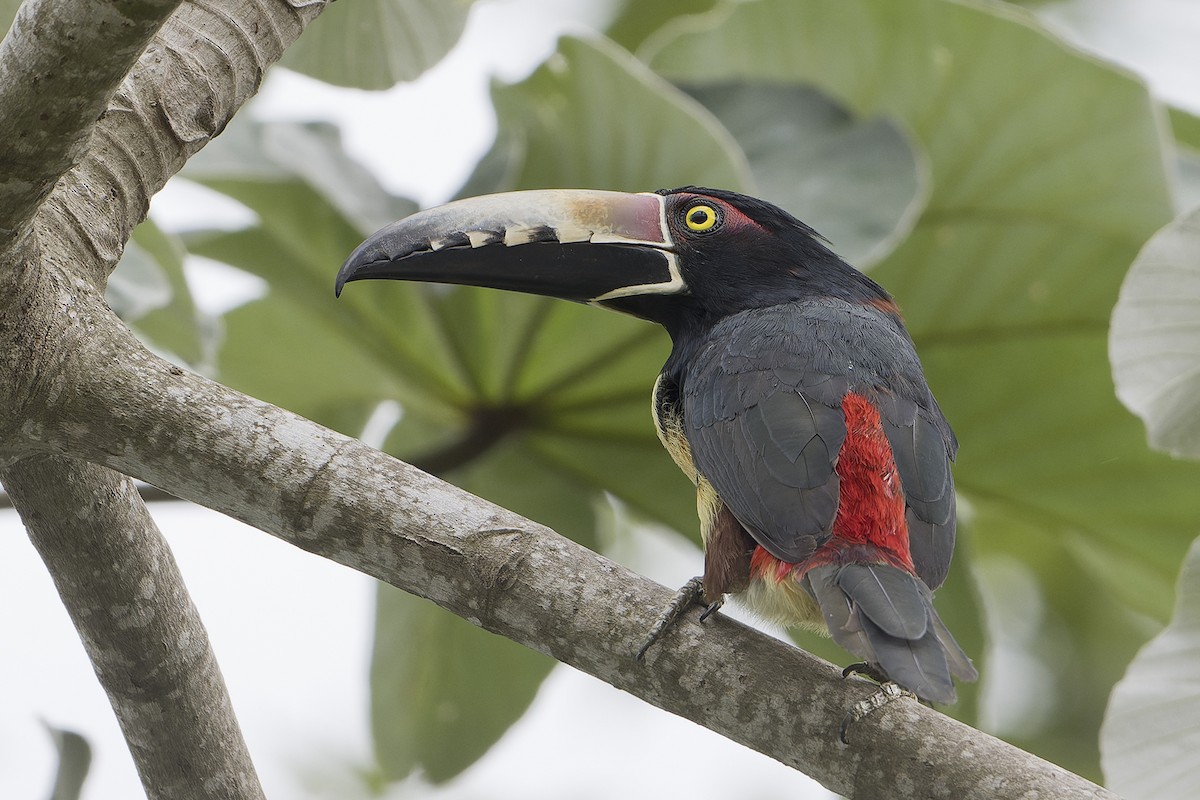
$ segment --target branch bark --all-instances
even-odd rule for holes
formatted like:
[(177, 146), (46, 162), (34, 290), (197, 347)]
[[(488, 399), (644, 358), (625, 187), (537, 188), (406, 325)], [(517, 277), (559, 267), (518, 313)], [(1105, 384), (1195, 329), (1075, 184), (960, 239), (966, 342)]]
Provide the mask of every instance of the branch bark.
[[(0, 406), (10, 411), (0, 417), (0, 474), (58, 587), (121, 724), (148, 795), (154, 798), (260, 798), (262, 793), (206, 635), (169, 552), (129, 480), (71, 457), (38, 454), (33, 410), (49, 395), (74, 391), (89, 374), (64, 375), (62, 366), (74, 346), (95, 334), (103, 341), (116, 320), (110, 316), (102, 333), (75, 324), (74, 304), (102, 304), (103, 287), (133, 228), (144, 217), (151, 196), (257, 91), (264, 71), (325, 6), (313, 0), (208, 0), (180, 5), (180, 0), (32, 0), (24, 4), (0, 48), (0, 131), (8, 145), (0, 157)], [(93, 376), (124, 355), (112, 348), (88, 369)]]
[(0, 473), (33, 542), (47, 566), (121, 725), (149, 798), (259, 798), (263, 795), (204, 627), (188, 595), (171, 552), (129, 479), (94, 465), (59, 456), (33, 456)]
[(0, 137), (6, 144), (0, 154), (0, 248), (6, 248), (20, 235), (56, 182), (77, 161), (113, 91), (180, 0), (32, 0), (23, 4), (0, 48)]
[(76, 168), (63, 176), (43, 207), (38, 220), (48, 235), (42, 237), (47, 258), (57, 258), (99, 287), (115, 267), (134, 226), (144, 218), (151, 198), (181, 168), (187, 159), (223, 130), (238, 109), (259, 90), (264, 73), (326, 5), (326, 0), (199, 0), (183, 3), (156, 36), (118, 90), (95, 128), (89, 149)]
[[(645, 665), (632, 657), (671, 592), (530, 521), (473, 496), (342, 435), (160, 361), (124, 334), (123, 358), (76, 393), (46, 407), (40, 438), (49, 448), (75, 453), (247, 522), (289, 542), (431, 600), (486, 629), (518, 641), (805, 772), (834, 791), (854, 797), (1028, 798), (1113, 798), (1111, 794), (1077, 776), (911, 701), (894, 702), (851, 728), (849, 746), (838, 742), (838, 727), (847, 708), (874, 692), (872, 686), (843, 678), (831, 665), (723, 617), (698, 626), (695, 613), (651, 650)], [(77, 352), (79, 370), (101, 358), (113, 342), (94, 339)], [(95, 330), (107, 308), (96, 306)]]
[[(130, 548), (145, 556), (158, 546), (127, 481), (72, 459), (94, 462), (236, 517), (295, 544), (430, 599), (481, 626), (528, 645), (801, 770), (847, 796), (998, 798), (1039, 796), (1111, 798), (1111, 793), (913, 702), (892, 703), (852, 729), (850, 746), (837, 741), (843, 711), (874, 691), (813, 657), (719, 616), (701, 628), (692, 615), (652, 650), (645, 665), (633, 661), (633, 652), (672, 593), (527, 520), (480, 500), (352, 440), (163, 362), (143, 349), (104, 304), (101, 288), (153, 193), (256, 92), (261, 75), (325, 4), (300, 0), (206, 0), (184, 4), (158, 34), (98, 121), (81, 162), (59, 180), (33, 220), (34, 237), (20, 237), (0, 277), (0, 403), (0, 465), (44, 553), (63, 551), (82, 525), (74, 513), (109, 502), (95, 529), (137, 534), (149, 540)], [(37, 190), (0, 192), (0, 202), (19, 228), (24, 206), (36, 205), (48, 178), (32, 174)], [(59, 582), (65, 597), (86, 594), (75, 565), (63, 560)], [(174, 613), (191, 614), (169, 569), (160, 574)], [(143, 583), (120, 577), (104, 607)], [(97, 609), (85, 598), (70, 601), (84, 625)], [(133, 703), (117, 711), (140, 727), (145, 709)], [(71, 122), (60, 131), (66, 153), (75, 153), (73, 129)], [(204, 682), (207, 667), (168, 686)], [(237, 792), (236, 768), (224, 771), (231, 794)], [(168, 740), (180, 731), (165, 725), (152, 736)], [(18, 153), (11, 167), (17, 175), (30, 155)], [(99, 648), (98, 673), (113, 655)], [(149, 563), (128, 574), (151, 575)], [(190, 725), (208, 725), (207, 714)]]

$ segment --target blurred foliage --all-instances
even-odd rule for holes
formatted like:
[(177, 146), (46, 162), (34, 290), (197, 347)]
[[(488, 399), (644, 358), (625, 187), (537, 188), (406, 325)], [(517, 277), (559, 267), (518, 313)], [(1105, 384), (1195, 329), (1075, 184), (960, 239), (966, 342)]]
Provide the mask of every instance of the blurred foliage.
[(1169, 112), (1169, 119), (1172, 132), (1177, 143), (1192, 150), (1200, 150), (1200, 116), (1178, 109), (1172, 108)]
[[(621, 4), (606, 40), (562, 39), (556, 53), (524, 82), (493, 87), (498, 136), (460, 194), (564, 185), (641, 190), (692, 183), (732, 187), (774, 199), (820, 229), (898, 297), (934, 388), (963, 445), (956, 473), (962, 499), (962, 544), (951, 578), (937, 596), (941, 614), (984, 673), (950, 712), (1084, 775), (1098, 777), (1097, 735), (1106, 698), (1133, 655), (1171, 614), (1174, 578), (1200, 518), (1199, 469), (1150, 452), (1138, 423), (1115, 398), (1105, 346), (1120, 284), (1141, 246), (1173, 216), (1171, 186), (1187, 179), (1161, 112), (1138, 81), (1047, 36), (1026, 11), (1001, 4), (923, 0), (902, 4), (881, 0), (761, 0), (672, 4), (631, 1)], [(189, 176), (246, 204), (259, 218), (249, 229), (191, 234), (188, 249), (266, 278), (270, 293), (227, 314), (217, 363), (222, 381), (357, 436), (381, 402), (396, 399), (404, 410), (383, 448), (595, 547), (594, 499), (607, 491), (639, 515), (695, 537), (692, 491), (657, 443), (648, 415), (648, 391), (670, 344), (653, 326), (556, 301), (473, 289), (379, 283), (332, 298), (333, 275), (364, 232), (414, 209), (345, 157), (333, 132), (322, 126), (258, 125), (243, 117), (188, 166)], [(548, 665), (541, 657), (502, 653), (503, 645), (418, 600), (381, 591), (373, 667), (374, 729), (381, 762), (393, 778), (419, 767), (437, 781), (464, 769), (524, 711)], [(1189, 339), (1197, 243), (1168, 228), (1174, 254), (1161, 270), (1146, 270), (1144, 319), (1175, 301), (1184, 320), (1128, 357), (1136, 365), (1175, 349), (1193, 361), (1200, 347)], [(1192, 116), (1175, 112), (1170, 119), (1182, 150), (1196, 150), (1200, 128)], [(1014, 654), (1033, 671), (992, 677), (985, 653), (1012, 665)], [(319, 39), (293, 54), (300, 66), (325, 69)], [(840, 663), (848, 657), (826, 640), (807, 636), (802, 645)], [(145, 329), (165, 349), (188, 349), (179, 331)], [(1039, 680), (1035, 704), (1014, 701), (1024, 677)], [(1144, 375), (1121, 376), (1122, 398), (1147, 389)], [(491, 660), (504, 664), (505, 688), (492, 684)], [(1001, 713), (1008, 706), (1032, 709), (1023, 721)], [(432, 745), (458, 741), (453, 759)], [(1185, 367), (1168, 366), (1158, 377), (1168, 382)], [(346, 77), (367, 87), (384, 78)], [(1028, 590), (1009, 607), (1013, 585)]]
[(58, 757), (58, 761), (54, 783), (49, 796), (51, 800), (78, 800), (83, 794), (83, 788), (90, 770), (92, 759), (92, 749), (87, 739), (79, 733), (47, 724), (46, 728), (54, 744)]
[(608, 38), (630, 52), (637, 53), (640, 47), (650, 38), (680, 25), (687, 25), (692, 17), (708, 12), (719, 5), (722, 0), (693, 0), (684, 7), (679, 3), (639, 0), (621, 0), (617, 7), (617, 11), (605, 32)]
[(1117, 392), (1122, 401), (1145, 421), (1152, 445), (1176, 455), (1200, 458), (1200, 259), (1200, 209), (1195, 210), (1160, 230), (1139, 253), (1126, 278), (1112, 320), (1110, 349)]
[(22, 0), (0, 0), (0, 25), (6, 32), (10, 27), (18, 9), (22, 3)]
[(184, 273), (185, 248), (177, 237), (167, 233), (148, 220), (136, 228), (117, 269), (111, 275), (106, 288), (106, 298), (115, 311), (142, 336), (172, 357), (203, 372), (212, 371), (217, 343), (217, 322), (195, 306)]
[(1128, 800), (1189, 800), (1200, 795), (1200, 772), (1195, 768), (1194, 755), (1200, 748), (1200, 538), (1190, 547), (1179, 581), (1179, 593), (1171, 623), (1136, 655), (1123, 679), (1115, 687), (1106, 714), (1100, 740), (1104, 771), (1109, 786)]
[(552, 659), (495, 634), (484, 632), (457, 616), (388, 585), (379, 584), (375, 638), (371, 670), (372, 702), (372, 730), (383, 775), (398, 781), (419, 767), (431, 782), (444, 782), (475, 762), (527, 708), (541, 682), (553, 665)]
[(900, 129), (884, 118), (860, 119), (810, 86), (740, 81), (683, 87), (718, 117), (735, 138), (748, 159), (756, 195), (786, 208), (821, 234), (849, 262), (866, 271), (910, 234), (928, 199), (929, 183), (928, 165)]
[(471, 0), (354, 0), (350, 2), (331, 3), (296, 43), (287, 50), (281, 64), (322, 81), (341, 86), (365, 89), (387, 89), (399, 82), (413, 80), (439, 61), (457, 41), (465, 25)]

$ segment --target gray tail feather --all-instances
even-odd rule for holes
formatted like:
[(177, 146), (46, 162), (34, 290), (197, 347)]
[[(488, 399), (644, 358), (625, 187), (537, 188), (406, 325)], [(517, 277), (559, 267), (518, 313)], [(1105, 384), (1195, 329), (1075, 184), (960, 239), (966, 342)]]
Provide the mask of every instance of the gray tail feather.
[(956, 701), (956, 693), (951, 676), (968, 681), (977, 679), (977, 672), (935, 611), (930, 590), (920, 579), (899, 568), (880, 563), (852, 563), (843, 565), (824, 565), (809, 569), (804, 578), (805, 586), (818, 602), (834, 640), (854, 655), (877, 667), (891, 680), (927, 701), (949, 704)]

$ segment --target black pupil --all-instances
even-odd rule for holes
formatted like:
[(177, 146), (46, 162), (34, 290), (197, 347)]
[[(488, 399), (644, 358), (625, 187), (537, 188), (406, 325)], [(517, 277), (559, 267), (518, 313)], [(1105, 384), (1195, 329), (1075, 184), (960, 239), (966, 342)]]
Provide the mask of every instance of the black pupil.
[(706, 222), (708, 218), (707, 213), (702, 209), (696, 209), (691, 216), (691, 222), (696, 225), (700, 225)]

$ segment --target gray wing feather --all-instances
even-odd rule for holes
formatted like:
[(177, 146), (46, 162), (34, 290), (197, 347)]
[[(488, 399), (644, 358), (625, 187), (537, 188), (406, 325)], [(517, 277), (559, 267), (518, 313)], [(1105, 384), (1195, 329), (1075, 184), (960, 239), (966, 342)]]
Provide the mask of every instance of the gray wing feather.
[(955, 449), (953, 435), (929, 392), (910, 340), (894, 323), (870, 309), (826, 298), (745, 312), (719, 322), (680, 380), (685, 430), (698, 471), (710, 481), (725, 504), (761, 546), (777, 558), (794, 563), (805, 559), (831, 535), (840, 495), (835, 465), (846, 433), (841, 401), (849, 389), (865, 394), (879, 408), (906, 495), (912, 556), (919, 575), (933, 588), (944, 580), (954, 543), (954, 491), (948, 463)]
[(939, 587), (947, 576), (954, 547), (956, 527), (956, 504), (953, 479), (949, 466), (953, 438), (935, 403), (931, 409), (919, 407), (911, 401), (880, 403), (881, 416), (906, 497), (910, 551), (916, 571), (931, 589)]
[[(818, 404), (813, 411), (803, 397), (784, 387), (730, 418), (715, 419), (707, 424), (689, 424), (688, 435), (697, 469), (710, 481), (725, 504), (759, 544), (775, 556), (789, 562), (801, 562), (831, 535), (838, 502), (838, 481), (833, 464), (845, 433), (841, 410)], [(685, 398), (685, 421), (691, 410)], [(716, 386), (706, 391), (721, 392)]]

